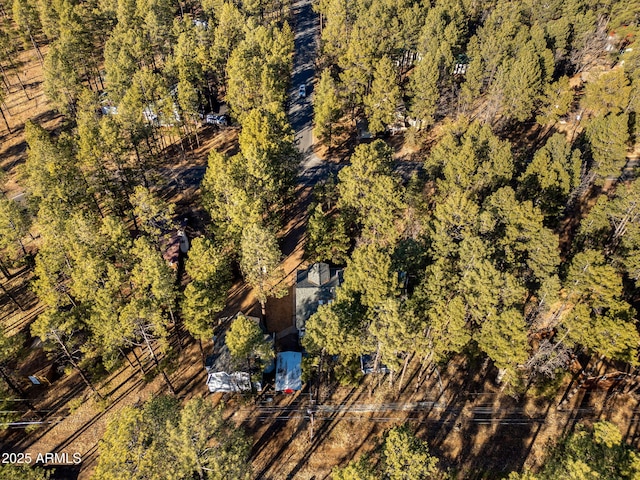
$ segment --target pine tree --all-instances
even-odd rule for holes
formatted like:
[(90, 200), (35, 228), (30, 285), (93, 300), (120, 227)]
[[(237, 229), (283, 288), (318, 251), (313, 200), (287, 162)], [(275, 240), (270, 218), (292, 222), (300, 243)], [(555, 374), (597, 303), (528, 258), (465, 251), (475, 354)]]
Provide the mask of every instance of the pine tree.
[[(132, 323), (122, 322), (120, 315), (126, 303), (122, 288), (125, 283), (125, 272), (110, 265), (107, 269), (106, 277), (103, 281), (103, 285), (93, 291), (91, 307), (87, 320), (90, 333), (91, 343), (102, 358), (102, 362), (107, 370), (111, 370), (119, 364), (124, 348), (132, 346), (131, 339), (135, 337), (135, 327)], [(144, 375), (143, 367), (139, 364), (140, 373)]]
[(83, 326), (81, 321), (79, 309), (77, 307), (69, 312), (57, 311), (51, 308), (40, 314), (37, 319), (31, 326), (31, 334), (38, 337), (49, 346), (50, 349), (59, 351), (66, 362), (67, 362), (77, 371), (88, 388), (92, 390), (97, 397), (102, 398), (102, 396), (93, 384), (84, 370), (78, 363), (78, 353), (79, 339), (78, 335), (79, 331)]
[(32, 467), (25, 465), (21, 465), (3, 464), (0, 468), (0, 480), (12, 480), (16, 479), (27, 480), (49, 480), (51, 476), (55, 473), (55, 470), (45, 470), (39, 467)]
[(385, 473), (385, 477), (391, 480), (402, 480), (412, 478), (431, 478), (436, 479), (440, 477), (440, 472), (437, 466), (438, 459), (430, 455), (427, 443), (419, 439), (405, 426), (395, 427), (387, 432), (383, 447), (383, 469)]
[(270, 206), (270, 210), (275, 210), (285, 202), (290, 194), (294, 182), (299, 160), (297, 151), (293, 143), (294, 137), (293, 132), (283, 112), (273, 113), (257, 109), (253, 109), (247, 113), (243, 121), (243, 127), (238, 140), (245, 163), (245, 167), (250, 184), (248, 188), (255, 197), (260, 196)]
[(632, 479), (640, 472), (639, 458), (637, 453), (623, 441), (622, 436), (617, 426), (607, 421), (594, 422), (592, 430), (587, 428), (583, 425), (578, 425), (574, 431), (559, 440), (558, 444), (550, 451), (542, 469), (536, 478), (543, 480), (551, 480), (557, 478), (619, 478)]
[(438, 179), (438, 191), (445, 192), (461, 189), (470, 193), (472, 198), (481, 200), (486, 194), (488, 190), (494, 190), (511, 180), (514, 169), (513, 157), (509, 143), (498, 139), (487, 125), (482, 126), (477, 121), (470, 124), (463, 122), (449, 126), (425, 162), (425, 167), (427, 171)]
[(131, 336), (126, 339), (130, 345), (137, 345), (146, 348), (155, 365), (160, 371), (170, 391), (174, 394), (174, 389), (164, 369), (160, 368), (160, 363), (153, 344), (158, 344), (162, 352), (166, 352), (170, 347), (168, 341), (170, 324), (175, 322), (173, 313), (176, 296), (173, 273), (159, 253), (145, 237), (139, 237), (134, 243), (131, 253), (135, 263), (131, 271), (130, 281), (132, 290), (128, 303), (121, 310), (119, 319), (123, 330), (129, 332)]
[(640, 338), (634, 326), (635, 311), (622, 297), (622, 280), (614, 268), (606, 263), (604, 256), (596, 250), (585, 250), (574, 257), (570, 265), (565, 282), (566, 302), (573, 307), (559, 311), (559, 329), (566, 334), (568, 344), (582, 345), (608, 358), (626, 361), (635, 361)]
[(520, 178), (522, 185), (522, 191), (525, 198), (532, 199), (535, 205), (541, 208), (549, 220), (553, 221), (562, 211), (570, 195), (578, 186), (580, 182), (581, 164), (580, 151), (576, 149), (572, 151), (563, 134), (554, 134), (549, 138), (544, 146), (535, 152), (533, 158)]
[(369, 121), (369, 129), (372, 134), (376, 134), (384, 131), (389, 124), (393, 123), (395, 117), (395, 113), (402, 98), (400, 88), (398, 85), (396, 68), (392, 61), (389, 57), (384, 56), (377, 62), (373, 77), (372, 85), (369, 93), (364, 100), (366, 114)]
[(569, 78), (565, 76), (561, 76), (556, 82), (543, 84), (543, 91), (541, 99), (542, 104), (539, 108), (539, 113), (535, 120), (541, 125), (554, 124), (569, 112), (574, 96), (569, 84)]
[(323, 70), (314, 92), (314, 135), (330, 146), (332, 141), (332, 135), (334, 131), (334, 125), (339, 119), (342, 113), (342, 107), (337, 84), (333, 78), (330, 69)]
[(332, 480), (377, 480), (379, 477), (377, 473), (366, 456), (362, 456), (357, 460), (353, 460), (343, 467), (335, 467), (332, 469), (331, 476)]
[(165, 455), (164, 461), (161, 456), (162, 452), (158, 452), (155, 443), (158, 439), (153, 437), (149, 427), (152, 419), (141, 409), (126, 406), (107, 424), (107, 428), (99, 444), (100, 454), (98, 464), (92, 478), (96, 480), (134, 480), (158, 476), (172, 467)]
[[(14, 397), (23, 398), (25, 394), (18, 384), (13, 378), (11, 371), (10, 364), (18, 360), (24, 343), (24, 336), (20, 334), (9, 335), (6, 331), (0, 332), (0, 376), (8, 388), (12, 393)], [(28, 408), (36, 410), (28, 399), (22, 399), (23, 402)], [(2, 400), (0, 397), (0, 405), (4, 406)], [(3, 393), (9, 393), (2, 387)]]
[(599, 117), (610, 114), (617, 115), (623, 112), (626, 112), (630, 101), (631, 88), (630, 83), (623, 69), (616, 69), (599, 76), (597, 80), (587, 83), (585, 87), (585, 94), (582, 103), (582, 107), (590, 111), (594, 116)]
[(266, 302), (268, 297), (280, 298), (288, 293), (286, 286), (281, 284), (284, 277), (284, 273), (280, 265), (281, 253), (274, 235), (265, 226), (255, 223), (247, 226), (243, 229), (240, 250), (240, 265), (245, 281), (254, 289), (254, 293), (261, 306), (262, 316), (266, 315)]
[(496, 75), (496, 80), (489, 92), (490, 97), (499, 97), (503, 115), (510, 119), (514, 119), (518, 121), (525, 121), (533, 115), (534, 107), (542, 88), (542, 70), (540, 66), (540, 60), (535, 51), (533, 45), (529, 44), (522, 47), (521, 52), (513, 61), (507, 61), (502, 64)]
[(316, 313), (309, 318), (305, 325), (305, 334), (303, 338), (303, 346), (309, 351), (317, 354), (323, 350), (330, 355), (340, 355), (346, 361), (352, 360), (361, 355), (370, 353), (376, 349), (376, 344), (367, 333), (364, 310), (360, 304), (348, 295), (345, 295), (338, 289), (338, 299), (329, 305), (320, 305)]
[(136, 14), (134, 24), (136, 26), (141, 26), (149, 42), (154, 57), (166, 58), (171, 50), (171, 46), (175, 44), (176, 40), (172, 29), (175, 17), (175, 3), (170, 0), (136, 0)]
[(618, 248), (622, 246), (622, 257), (634, 250), (638, 226), (640, 222), (640, 209), (638, 203), (638, 196), (640, 192), (640, 181), (636, 180), (627, 185), (621, 186), (617, 189), (614, 197), (610, 198), (605, 195), (601, 195), (586, 217), (580, 222), (579, 239), (588, 246), (603, 248), (608, 255), (614, 254)]
[(32, 3), (26, 0), (13, 0), (12, 8), (13, 18), (21, 32), (32, 44), (41, 63), (43, 62), (43, 57), (35, 38), (41, 27), (37, 12)]
[(265, 339), (262, 331), (257, 323), (243, 315), (238, 315), (232, 322), (225, 336), (225, 342), (232, 356), (237, 359), (247, 359), (250, 366), (252, 357), (258, 357), (262, 362), (267, 362), (273, 358), (273, 351), (270, 345)]
[(191, 399), (181, 408), (179, 401), (171, 397), (157, 396), (142, 407), (124, 407), (118, 416), (110, 421), (99, 445), (99, 460), (92, 479), (127, 479), (140, 480), (144, 478), (206, 478), (217, 479), (228, 478), (249, 479), (252, 470), (248, 461), (249, 444), (242, 430), (223, 417), (223, 408), (214, 406), (202, 398)]
[(486, 235), (489, 244), (494, 246), (494, 257), (504, 270), (508, 271), (529, 282), (541, 282), (555, 273), (560, 262), (558, 237), (554, 232), (543, 226), (543, 216), (539, 209), (533, 206), (531, 201), (518, 202), (515, 197), (515, 192), (509, 187), (503, 187), (488, 197), (484, 203), (480, 218), (480, 232)]
[(238, 245), (245, 225), (258, 222), (263, 218), (266, 210), (262, 197), (255, 197), (248, 190), (249, 179), (244, 166), (244, 158), (239, 155), (229, 158), (212, 149), (208, 159), (207, 169), (202, 184), (202, 202), (204, 207), (210, 215), (215, 233), (221, 244), (224, 240), (232, 245)]
[(323, 27), (321, 32), (321, 36), (323, 44), (323, 53), (327, 55), (329, 60), (334, 64), (346, 51), (350, 31), (355, 17), (355, 6), (338, 0), (322, 0), (316, 8), (319, 12), (323, 21)]
[(305, 247), (305, 254), (311, 262), (329, 261), (335, 264), (346, 264), (347, 254), (350, 247), (350, 239), (347, 234), (345, 222), (343, 216), (339, 213), (333, 215), (324, 212), (321, 204), (316, 204), (312, 211), (307, 228), (307, 241)]
[(423, 357), (432, 356), (435, 361), (443, 361), (452, 354), (461, 352), (471, 339), (471, 328), (467, 323), (468, 319), (467, 308), (463, 297), (459, 295), (449, 299), (451, 286), (446, 284), (449, 282), (453, 283), (453, 275), (445, 281), (441, 261), (428, 267), (423, 281), (412, 298), (414, 315), (421, 321), (420, 327), (414, 341), (415, 348)]
[[(507, 2), (499, 2), (486, 19), (475, 36), (471, 38), (467, 50), (467, 54), (471, 59), (465, 76), (466, 80), (463, 86), (463, 95), (465, 103), (471, 105), (481, 93), (490, 92), (492, 101), (485, 108), (484, 116), (491, 120), (503, 104), (503, 100), (512, 101), (511, 92), (503, 98), (504, 88), (496, 88), (496, 84), (503, 83), (502, 87), (507, 87), (511, 78), (514, 80), (524, 71), (535, 67), (522, 64), (515, 70), (511, 69), (509, 64), (516, 61), (516, 52), (519, 47), (526, 44), (529, 36), (528, 28), (524, 24), (524, 16), (519, 4), (511, 4)], [(530, 59), (533, 52), (525, 53), (521, 52)], [(524, 85), (525, 91), (530, 92), (529, 88)], [(525, 100), (530, 95), (525, 95)]]
[(287, 81), (292, 64), (293, 36), (289, 27), (286, 23), (282, 30), (278, 30), (274, 27), (266, 27), (260, 26), (247, 31), (246, 36), (233, 51), (229, 57), (227, 64), (227, 75), (229, 79), (226, 98), (231, 107), (234, 116), (243, 122), (246, 114), (253, 109), (258, 108), (276, 112), (282, 110), (286, 99), (286, 91)]
[(402, 190), (397, 181), (392, 175), (390, 170), (391, 158), (391, 150), (383, 141), (378, 140), (371, 144), (358, 146), (351, 158), (351, 164), (340, 171), (338, 189), (340, 197), (338, 206), (343, 209), (349, 209), (355, 212), (356, 219), (362, 226), (362, 236), (380, 245), (393, 245), (397, 240), (402, 230), (400, 223), (401, 213), (405, 207), (402, 198)]
[(398, 295), (398, 275), (392, 266), (391, 256), (385, 251), (371, 244), (361, 244), (353, 252), (344, 273), (344, 282), (342, 286), (344, 291), (360, 293), (360, 302), (365, 306), (375, 308), (388, 298)]
[[(118, 105), (131, 85), (134, 75), (141, 68), (152, 64), (151, 51), (147, 37), (142, 30), (128, 25), (131, 19), (135, 18), (132, 13), (125, 12), (120, 15), (121, 19), (111, 33), (104, 47), (104, 64), (106, 72), (106, 80), (109, 87), (109, 97), (114, 104)], [(119, 7), (126, 5), (126, 2), (119, 2)]]
[(589, 141), (593, 162), (591, 173), (597, 180), (600, 185), (606, 177), (612, 176), (618, 178), (622, 169), (626, 162), (627, 142), (629, 137), (628, 130), (628, 114), (616, 114), (610, 113), (605, 116), (597, 117), (590, 121), (586, 129), (586, 134)]
[[(238, 7), (231, 2), (223, 2), (221, 7), (216, 13), (218, 22), (214, 30), (214, 40), (210, 48), (209, 56), (211, 59), (212, 67), (213, 72), (224, 72), (231, 54), (245, 37), (245, 29), (246, 19)], [(222, 76), (224, 73), (219, 73), (218, 76)]]
[(251, 462), (249, 462), (250, 444), (243, 431), (224, 418), (222, 407), (216, 407), (204, 398), (193, 398), (185, 404), (180, 412), (178, 421), (166, 434), (169, 457), (176, 460), (171, 469), (176, 478), (199, 478), (220, 479), (231, 478), (241, 480), (249, 480), (251, 476)]
[(185, 318), (185, 327), (191, 335), (200, 340), (210, 338), (213, 332), (213, 323), (216, 314), (224, 308), (230, 283), (230, 273), (228, 259), (210, 240), (200, 237), (192, 240), (185, 268), (186, 272), (192, 280), (185, 288), (182, 306), (182, 313)]
[(27, 189), (34, 199), (36, 208), (39, 208), (43, 204), (63, 218), (81, 204), (86, 204), (86, 187), (83, 176), (79, 170), (76, 159), (72, 155), (68, 137), (61, 136), (57, 141), (53, 141), (44, 129), (28, 121), (25, 125), (25, 138), (28, 144), (27, 160), (21, 172)]
[(29, 231), (31, 224), (31, 219), (26, 211), (21, 208), (16, 202), (2, 197), (0, 200), (0, 249), (7, 251), (14, 250), (19, 246), (23, 254), (28, 255), (22, 240)]
[(143, 186), (136, 186), (129, 200), (133, 208), (133, 214), (137, 221), (138, 228), (152, 237), (158, 238), (164, 232), (168, 231), (172, 226), (172, 217), (175, 205), (165, 202)]
[(410, 78), (410, 88), (412, 95), (410, 110), (411, 115), (423, 125), (428, 126), (432, 125), (435, 119), (434, 117), (437, 111), (437, 106), (440, 95), (438, 87), (439, 75), (439, 66), (432, 54), (426, 53), (418, 62)]
[(406, 359), (415, 352), (415, 344), (412, 340), (422, 332), (417, 332), (413, 312), (405, 310), (400, 299), (390, 297), (377, 304), (373, 314), (368, 315), (371, 319), (368, 332), (377, 344), (376, 355), (374, 359), (374, 368), (381, 364), (385, 365), (388, 369), (395, 373), (402, 370), (403, 363), (402, 359)]
[(332, 478), (336, 480), (372, 480), (378, 478), (387, 478), (391, 480), (416, 479), (429, 479), (438, 480), (446, 477), (438, 467), (438, 459), (430, 454), (427, 443), (419, 439), (410, 430), (406, 424), (391, 429), (386, 432), (384, 442), (382, 446), (382, 461), (376, 465), (370, 457), (363, 455), (358, 460), (354, 460), (344, 467), (332, 469)]
[(517, 366), (524, 363), (528, 358), (528, 352), (527, 331), (523, 314), (515, 309), (504, 310), (499, 317), (489, 318), (485, 320), (476, 339), (480, 348), (491, 358), (498, 369), (506, 370), (508, 375), (508, 382), (513, 380)]
[(429, 228), (431, 242), (430, 247), (430, 253), (435, 258), (446, 258), (454, 255), (460, 242), (474, 233), (475, 226), (474, 224), (479, 214), (479, 207), (462, 192), (454, 189), (444, 200), (436, 205)]

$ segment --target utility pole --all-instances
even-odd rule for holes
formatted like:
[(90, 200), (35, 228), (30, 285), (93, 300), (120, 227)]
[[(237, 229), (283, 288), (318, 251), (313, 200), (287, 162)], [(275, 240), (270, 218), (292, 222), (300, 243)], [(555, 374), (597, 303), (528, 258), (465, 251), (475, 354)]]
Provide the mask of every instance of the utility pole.
[(314, 434), (314, 412), (312, 408), (308, 408), (307, 411), (308, 416), (309, 414), (310, 420), (310, 442), (314, 441), (313, 440)]

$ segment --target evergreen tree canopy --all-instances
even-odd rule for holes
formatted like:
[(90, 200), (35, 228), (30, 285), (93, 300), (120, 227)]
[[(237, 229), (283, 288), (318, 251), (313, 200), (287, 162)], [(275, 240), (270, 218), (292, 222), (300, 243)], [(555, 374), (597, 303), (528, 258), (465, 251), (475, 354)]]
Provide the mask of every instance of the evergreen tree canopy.
[(160, 396), (146, 403), (143, 408), (133, 407), (124, 407), (119, 414), (108, 423), (106, 431), (99, 445), (100, 453), (98, 464), (92, 478), (116, 480), (121, 479), (166, 478), (190, 478), (194, 476), (213, 480), (228, 478), (249, 479), (252, 472), (248, 461), (249, 445), (241, 429), (224, 419), (221, 408), (217, 408), (203, 398), (193, 398), (182, 407), (174, 398)]
[(562, 439), (552, 451), (550, 457), (545, 462), (542, 471), (534, 477), (541, 480), (560, 478), (588, 478), (617, 479), (630, 479), (635, 478), (640, 470), (640, 456), (623, 441), (618, 427), (608, 421), (600, 421), (593, 424), (593, 430), (581, 425), (573, 432)]
[(427, 443), (419, 439), (405, 424), (391, 429), (386, 432), (384, 441), (382, 445), (382, 461), (376, 465), (369, 456), (362, 456), (357, 460), (352, 460), (346, 467), (332, 469), (332, 480), (366, 480), (378, 478), (387, 478), (391, 480), (430, 479), (436, 480), (445, 478), (444, 474), (438, 467), (438, 459), (430, 454)]
[(210, 338), (213, 332), (213, 324), (215, 317), (224, 307), (231, 282), (230, 267), (227, 257), (209, 239), (198, 237), (191, 242), (188, 259), (185, 264), (185, 270), (192, 280), (185, 288), (182, 304), (182, 313), (185, 318), (185, 327), (191, 335), (200, 340)]
[(280, 283), (285, 275), (280, 265), (281, 255), (275, 236), (269, 229), (257, 223), (246, 226), (242, 233), (240, 249), (240, 266), (245, 280), (254, 290), (254, 294), (261, 305), (264, 315), (267, 298), (272, 296), (278, 298), (288, 294), (285, 286)]
[(265, 339), (262, 331), (257, 323), (243, 315), (238, 315), (231, 324), (225, 338), (225, 342), (232, 356), (238, 359), (250, 359), (253, 355), (266, 362), (273, 358), (273, 351), (270, 345)]
[(274, 27), (268, 27), (258, 26), (247, 31), (245, 37), (231, 53), (226, 66), (228, 80), (227, 101), (230, 105), (235, 117), (243, 123), (247, 113), (253, 109), (259, 108), (275, 112), (282, 110), (286, 97), (287, 80), (292, 66), (293, 35), (287, 23), (280, 31)]
[(509, 143), (498, 139), (488, 126), (481, 126), (477, 121), (468, 125), (462, 124), (449, 126), (438, 143), (432, 150), (425, 162), (425, 167), (429, 173), (438, 179), (439, 192), (449, 192), (455, 189), (467, 191), (480, 200), (487, 190), (496, 188), (505, 184), (511, 180), (514, 168), (512, 156)]
[(401, 213), (405, 207), (402, 197), (402, 189), (395, 178), (391, 173), (391, 150), (383, 141), (377, 140), (373, 143), (358, 146), (351, 158), (351, 164), (340, 171), (338, 189), (340, 197), (338, 207), (353, 210), (358, 223), (362, 226), (362, 237), (369, 241), (384, 245), (393, 245), (397, 240), (402, 230), (400, 222)]

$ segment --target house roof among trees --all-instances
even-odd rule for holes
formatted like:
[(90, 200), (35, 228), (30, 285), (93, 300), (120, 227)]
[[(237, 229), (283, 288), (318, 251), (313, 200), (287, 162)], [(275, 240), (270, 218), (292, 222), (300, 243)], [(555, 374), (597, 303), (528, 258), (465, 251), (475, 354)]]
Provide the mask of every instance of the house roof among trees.
[(332, 301), (335, 297), (335, 288), (339, 286), (343, 280), (343, 269), (331, 268), (327, 263), (317, 263), (306, 269), (297, 271), (297, 278), (295, 292), (296, 300), (296, 325), (298, 330), (302, 330), (306, 321), (311, 315), (317, 311), (319, 305)]
[[(242, 359), (237, 360), (232, 357), (226, 342), (226, 329), (219, 334), (214, 336), (214, 342), (213, 353), (206, 358), (205, 367), (208, 373), (223, 372), (228, 374), (239, 371), (247, 371), (246, 361)], [(237, 315), (243, 315), (247, 318), (253, 321), (261, 327), (260, 319), (256, 317), (245, 315), (240, 311)], [(272, 341), (270, 334), (265, 334), (265, 339)]]

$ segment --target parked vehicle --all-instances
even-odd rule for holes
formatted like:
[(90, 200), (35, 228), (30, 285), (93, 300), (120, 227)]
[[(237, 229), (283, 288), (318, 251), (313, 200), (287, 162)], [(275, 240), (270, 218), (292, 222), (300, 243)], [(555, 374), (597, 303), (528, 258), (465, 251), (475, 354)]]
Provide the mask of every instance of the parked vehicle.
[(226, 115), (207, 114), (205, 117), (205, 123), (211, 125), (224, 126), (228, 126), (229, 123)]

